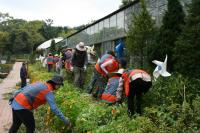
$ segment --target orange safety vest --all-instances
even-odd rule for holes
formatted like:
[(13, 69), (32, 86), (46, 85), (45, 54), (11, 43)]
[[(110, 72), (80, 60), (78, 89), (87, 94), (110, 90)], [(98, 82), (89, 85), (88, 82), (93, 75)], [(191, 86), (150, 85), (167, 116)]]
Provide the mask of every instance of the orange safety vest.
[(110, 78), (109, 79), (107, 85), (104, 92), (103, 93), (101, 97), (102, 100), (108, 103), (112, 103), (116, 102), (117, 98), (116, 97), (116, 93), (119, 83), (120, 76), (114, 76)]
[[(122, 74), (122, 78), (124, 79), (124, 84), (125, 94), (128, 98), (129, 94), (129, 88), (130, 90), (129, 85), (129, 84), (132, 80), (133, 81), (138, 78), (142, 78), (143, 79), (142, 75), (144, 75), (146, 77), (147, 75), (148, 79), (150, 77), (148, 73), (143, 70), (139, 69), (135, 69), (130, 72), (126, 72)], [(138, 76), (139, 73), (140, 73), (142, 74)]]
[(30, 110), (35, 109), (41, 105), (46, 103), (45, 95), (48, 93), (53, 91), (53, 87), (49, 84), (47, 83), (37, 82), (35, 83), (25, 87), (23, 91), (16, 95), (15, 99), (17, 103), (18, 103), (25, 108)]
[(106, 77), (106, 73), (101, 69), (100, 65), (108, 61), (113, 60), (112, 62), (113, 63), (105, 67), (105, 68), (109, 73), (114, 72), (117, 70), (118, 70), (119, 66), (119, 62), (115, 59), (114, 58), (111, 54), (110, 56), (106, 56), (108, 57), (106, 58), (101, 59), (99, 63), (96, 63), (95, 68), (97, 71), (99, 73), (105, 77)]

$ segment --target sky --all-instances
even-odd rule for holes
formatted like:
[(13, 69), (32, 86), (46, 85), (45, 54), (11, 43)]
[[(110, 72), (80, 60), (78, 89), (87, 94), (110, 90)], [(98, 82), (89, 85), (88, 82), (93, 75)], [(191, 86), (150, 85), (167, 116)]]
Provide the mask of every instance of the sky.
[(26, 21), (37, 20), (41, 20), (52, 19), (53, 21), (53, 26), (67, 26), (72, 27), (90, 23), (93, 20), (97, 20), (109, 14), (118, 9), (121, 4), (121, 0), (0, 0), (0, 12), (5, 13), (9, 13), (9, 15), (15, 17), (13, 18), (28, 20)]

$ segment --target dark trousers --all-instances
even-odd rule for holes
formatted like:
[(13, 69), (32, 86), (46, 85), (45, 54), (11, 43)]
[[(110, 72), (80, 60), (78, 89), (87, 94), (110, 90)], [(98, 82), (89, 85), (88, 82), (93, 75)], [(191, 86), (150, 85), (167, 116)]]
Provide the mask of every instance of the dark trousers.
[(151, 84), (153, 83), (144, 81), (140, 78), (139, 78), (135, 80), (131, 82), (130, 81), (129, 88), (128, 104), (128, 113), (131, 115), (133, 115), (135, 111), (140, 114), (141, 114), (141, 108), (142, 98), (142, 94), (147, 92), (150, 88), (153, 85)]
[(53, 64), (48, 64), (48, 72), (51, 72), (51, 70), (53, 66)]
[(93, 74), (93, 75), (89, 84), (87, 88), (88, 93), (89, 93), (91, 94), (92, 92), (94, 97), (99, 97), (99, 99), (104, 91), (105, 85), (106, 87), (107, 79), (100, 74), (98, 73), (96, 69), (94, 69)]
[(83, 89), (84, 86), (85, 74), (84, 68), (78, 67), (74, 67), (74, 85), (79, 88)]
[(26, 78), (21, 78), (21, 88), (22, 88), (27, 85)]
[(34, 133), (35, 129), (35, 122), (33, 114), (33, 112), (30, 112), (32, 111), (25, 109), (21, 109), (23, 110), (12, 110), (13, 118), (13, 122), (11, 127), (9, 131), (9, 133), (17, 133), (18, 130), (22, 123), (26, 126), (26, 133)]

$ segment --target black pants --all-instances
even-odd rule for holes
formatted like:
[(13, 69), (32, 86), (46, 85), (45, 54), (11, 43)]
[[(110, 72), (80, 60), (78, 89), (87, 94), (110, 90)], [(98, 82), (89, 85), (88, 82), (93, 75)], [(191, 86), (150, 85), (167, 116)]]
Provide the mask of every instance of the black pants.
[(25, 109), (21, 109), (23, 110), (12, 110), (13, 118), (13, 122), (11, 127), (9, 131), (9, 133), (17, 133), (18, 130), (22, 123), (26, 126), (26, 133), (34, 133), (35, 129), (35, 122), (33, 114), (33, 112), (30, 112), (32, 111)]
[(131, 116), (132, 114), (133, 116), (135, 109), (137, 113), (141, 114), (141, 108), (142, 98), (142, 94), (147, 92), (150, 88), (153, 85), (151, 84), (153, 83), (144, 81), (140, 78), (139, 78), (135, 80), (131, 82), (130, 81), (129, 88), (128, 104), (128, 112)]
[(21, 88), (27, 85), (26, 78), (21, 78)]
[(52, 67), (53, 69), (53, 64), (49, 64), (47, 65), (48, 67), (48, 72), (51, 72)]

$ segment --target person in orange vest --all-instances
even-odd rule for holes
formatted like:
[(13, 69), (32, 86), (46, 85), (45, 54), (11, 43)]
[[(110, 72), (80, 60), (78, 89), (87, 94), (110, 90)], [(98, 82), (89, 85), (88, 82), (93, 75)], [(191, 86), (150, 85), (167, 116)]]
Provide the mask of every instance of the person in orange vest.
[(11, 127), (9, 131), (9, 133), (16, 133), (22, 123), (26, 126), (26, 132), (29, 133), (34, 133), (35, 129), (35, 122), (32, 110), (33, 110), (46, 103), (47, 102), (50, 106), (52, 112), (56, 115), (64, 122), (66, 126), (71, 126), (70, 120), (67, 118), (65, 118), (61, 111), (58, 109), (55, 103), (55, 100), (53, 92), (54, 91), (58, 89), (60, 85), (63, 85), (63, 78), (60, 76), (55, 76), (51, 79), (44, 83), (42, 82), (37, 82), (24, 87), (14, 93), (13, 98), (10, 99), (10, 104), (12, 108), (13, 120), (12, 126)]
[[(117, 102), (120, 103), (121, 103), (122, 97), (122, 92), (124, 89), (126, 97), (128, 97), (128, 113), (131, 117), (134, 113), (135, 111), (135, 107), (137, 113), (141, 114), (141, 105), (142, 95), (146, 93), (150, 88), (152, 85), (151, 78), (149, 74), (143, 70), (139, 69), (135, 69), (131, 70), (126, 70), (122, 75), (119, 81), (119, 86), (118, 86), (116, 94), (117, 98)], [(134, 99), (136, 96), (136, 101)], [(136, 107), (134, 105), (136, 103)]]
[(47, 58), (48, 72), (50, 72), (53, 67), (54, 62), (54, 58), (50, 52)]
[(119, 83), (119, 80), (124, 70), (125, 69), (120, 69), (116, 72), (110, 73), (109, 75), (110, 79), (109, 77), (108, 82), (104, 91), (101, 97), (101, 100), (104, 102), (109, 104), (110, 105), (111, 105), (115, 104), (117, 100), (116, 93)]
[(115, 55), (113, 51), (109, 51), (104, 55), (103, 55), (99, 61), (98, 60), (93, 71), (93, 76), (88, 86), (87, 90), (90, 95), (93, 91), (94, 85), (96, 88), (96, 90), (93, 96), (95, 97), (99, 97), (100, 98), (103, 92), (107, 82), (108, 78), (108, 74), (113, 72), (117, 71), (119, 67), (119, 63), (115, 57)]

